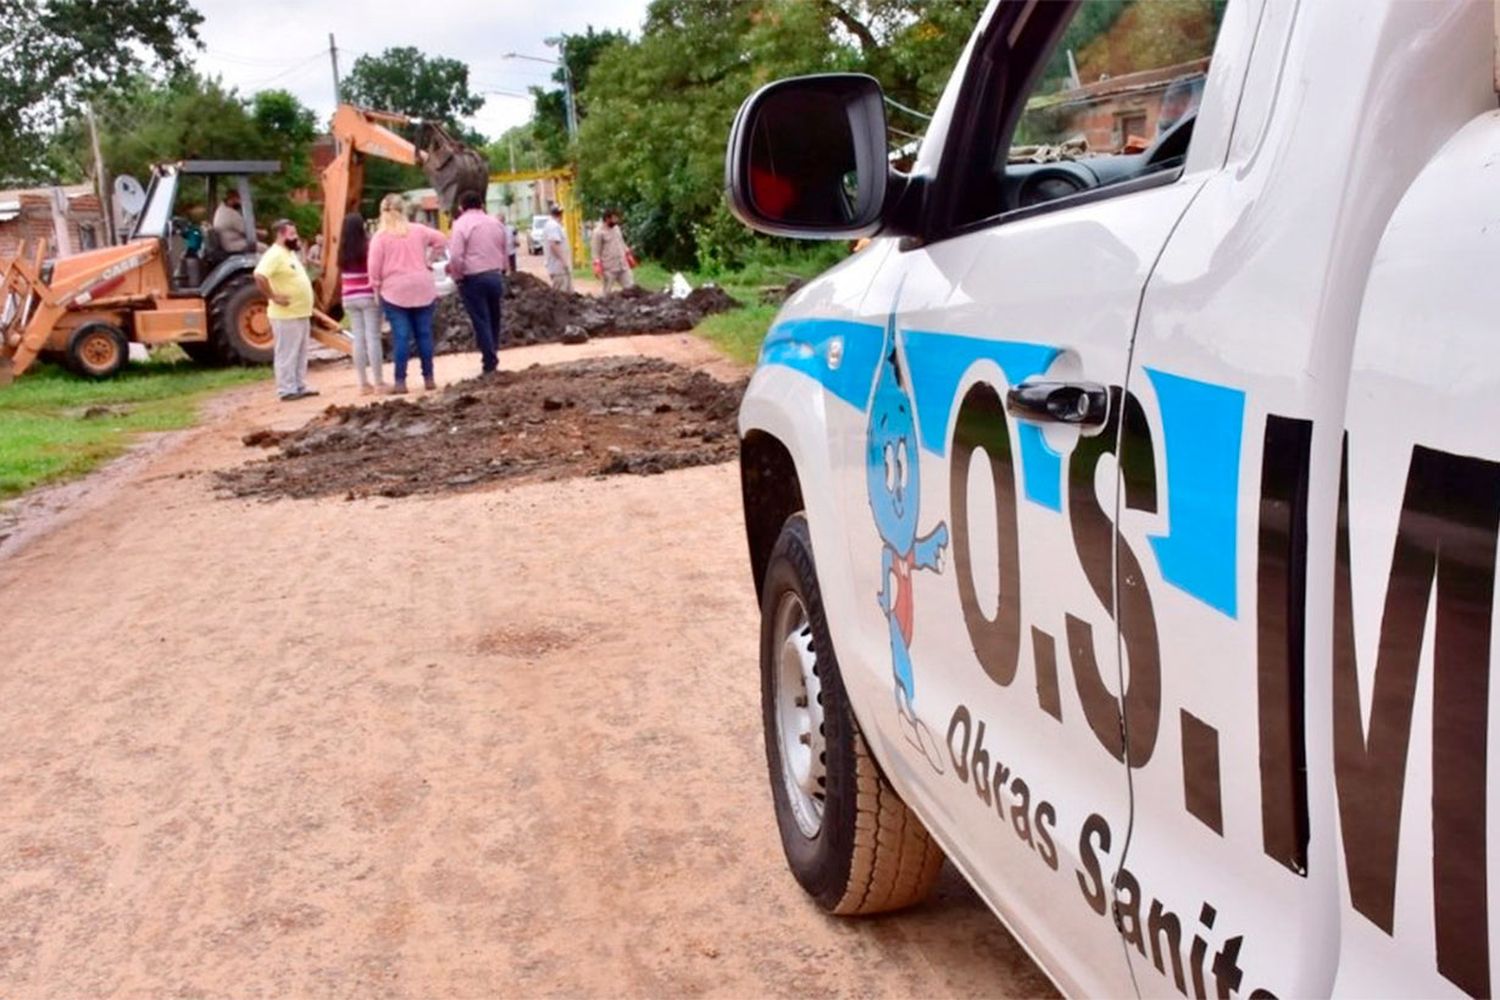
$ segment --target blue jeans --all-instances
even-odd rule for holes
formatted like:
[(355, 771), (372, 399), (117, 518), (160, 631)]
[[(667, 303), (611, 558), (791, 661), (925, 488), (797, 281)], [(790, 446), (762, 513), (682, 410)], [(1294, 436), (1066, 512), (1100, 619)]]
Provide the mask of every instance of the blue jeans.
[(433, 320), (437, 303), (419, 307), (404, 307), (385, 302), (383, 307), (391, 326), (394, 358), (394, 382), (404, 386), (411, 349), (411, 340), (415, 339), (422, 374), (425, 379), (434, 378), (433, 357), (434, 353)]
[(495, 371), (498, 363), (497, 351), (501, 341), (502, 298), (504, 290), (503, 278), (497, 270), (465, 276), (459, 283), (459, 291), (475, 332), (476, 342), (482, 356), (482, 371), (487, 372)]

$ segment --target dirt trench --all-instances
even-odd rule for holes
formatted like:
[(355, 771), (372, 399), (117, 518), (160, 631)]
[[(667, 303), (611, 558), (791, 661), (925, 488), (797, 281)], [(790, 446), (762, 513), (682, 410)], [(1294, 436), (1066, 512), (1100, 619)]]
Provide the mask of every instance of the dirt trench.
[(395, 497), (471, 489), (480, 485), (592, 475), (651, 474), (732, 460), (737, 454), (735, 417), (745, 381), (727, 385), (707, 374), (654, 358), (604, 357), (503, 372), (454, 384), (438, 394), (414, 399), (399, 398), (365, 406), (330, 406), (298, 430), (259, 430), (245, 436), (245, 445), (280, 448), (272, 458), (217, 473), (220, 489), (231, 497)]
[[(722, 289), (711, 285), (700, 286), (683, 299), (637, 287), (608, 296), (594, 296), (556, 290), (542, 279), (524, 272), (507, 277), (507, 293), (502, 305), (503, 346), (511, 347), (542, 343), (575, 342), (593, 338), (690, 331), (707, 315), (739, 308), (741, 304)], [(473, 330), (459, 294), (453, 294), (440, 299), (434, 322), (435, 351), (442, 354), (476, 350)]]

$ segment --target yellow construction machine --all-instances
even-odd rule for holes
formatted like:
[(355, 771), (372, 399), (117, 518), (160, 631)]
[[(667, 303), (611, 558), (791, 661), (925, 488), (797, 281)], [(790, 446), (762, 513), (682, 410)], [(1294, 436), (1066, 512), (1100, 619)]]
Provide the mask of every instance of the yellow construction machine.
[[(129, 342), (148, 344), (178, 343), (195, 361), (259, 364), (271, 361), (273, 340), (264, 299), (251, 277), (258, 254), (224, 252), (210, 224), (192, 222), (179, 213), (182, 203), (213, 206), (226, 183), (239, 189), (247, 234), (256, 232), (251, 177), (279, 170), (279, 163), (259, 161), (187, 161), (154, 166), (144, 205), (125, 243), (46, 261), (40, 247), (29, 257), (0, 259), (0, 384), (6, 384), (44, 354), (59, 358), (75, 371), (95, 379), (113, 375), (127, 363)], [(339, 312), (338, 250), (344, 214), (356, 207), (363, 187), (363, 160), (371, 156), (422, 167), (449, 212), (466, 190), (486, 191), (489, 173), (483, 157), (434, 124), (342, 104), (333, 118), (334, 160), (322, 171), (324, 266), (315, 284), (314, 338), (347, 354), (350, 344), (334, 318)], [(416, 143), (396, 133), (389, 125), (415, 125)]]

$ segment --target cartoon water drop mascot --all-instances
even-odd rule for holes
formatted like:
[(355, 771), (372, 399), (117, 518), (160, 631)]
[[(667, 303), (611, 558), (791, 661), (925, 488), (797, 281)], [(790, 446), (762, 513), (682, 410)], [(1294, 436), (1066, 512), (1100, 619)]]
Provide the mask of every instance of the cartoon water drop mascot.
[(882, 540), (882, 586), (877, 599), (888, 621), (894, 673), (896, 705), (904, 734), (940, 774), (943, 770), (939, 748), (927, 726), (916, 717), (913, 667), (910, 654), (914, 622), (913, 570), (921, 569), (942, 573), (944, 552), (948, 543), (948, 528), (941, 522), (925, 537), (917, 538), (921, 494), (916, 431), (912, 404), (904, 384), (895, 339), (895, 314), (888, 323), (883, 360), (879, 366), (870, 404), (866, 451), (868, 494), (875, 522)]

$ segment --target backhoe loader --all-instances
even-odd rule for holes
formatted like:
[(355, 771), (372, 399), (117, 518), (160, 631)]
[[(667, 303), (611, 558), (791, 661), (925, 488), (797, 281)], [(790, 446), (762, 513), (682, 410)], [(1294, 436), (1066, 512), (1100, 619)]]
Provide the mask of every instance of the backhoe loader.
[[(264, 364), (272, 360), (273, 340), (265, 300), (252, 279), (257, 253), (224, 253), (210, 225), (190, 222), (179, 213), (179, 201), (215, 205), (222, 183), (239, 189), (248, 233), (256, 232), (250, 178), (280, 170), (275, 161), (185, 161), (154, 166), (145, 204), (125, 243), (47, 261), (39, 247), (30, 257), (0, 258), (0, 386), (22, 373), (41, 355), (54, 356), (82, 375), (101, 379), (117, 373), (128, 361), (128, 343), (178, 343), (193, 359), (210, 363)], [(315, 283), (314, 338), (347, 354), (351, 348), (335, 317), (340, 314), (338, 254), (343, 219), (360, 201), (365, 157), (372, 156), (421, 167), (450, 213), (464, 191), (485, 192), (489, 177), (484, 159), (436, 125), (342, 104), (333, 117), (336, 158), (322, 171), (324, 266)], [(416, 143), (394, 132), (388, 125), (416, 125)]]

